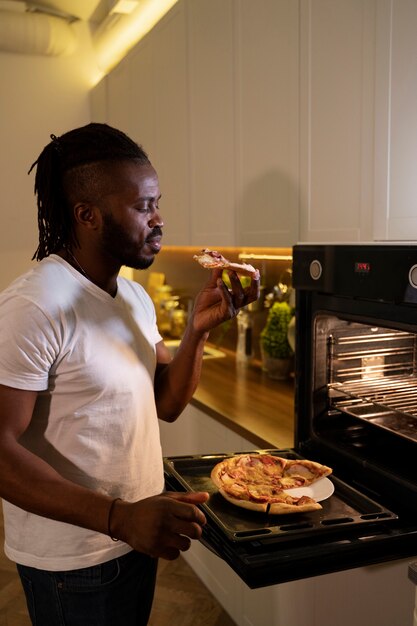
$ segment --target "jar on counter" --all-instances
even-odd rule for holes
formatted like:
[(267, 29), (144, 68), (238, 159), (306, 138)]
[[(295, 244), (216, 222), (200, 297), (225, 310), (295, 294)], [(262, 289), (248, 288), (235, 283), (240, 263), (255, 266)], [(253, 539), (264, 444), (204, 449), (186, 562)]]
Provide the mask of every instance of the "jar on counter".
[(187, 313), (184, 309), (180, 308), (173, 308), (170, 313), (170, 329), (169, 333), (171, 337), (176, 338), (181, 338), (183, 335), (186, 327), (187, 321)]
[(171, 325), (171, 311), (177, 307), (178, 307), (179, 296), (172, 295), (172, 287), (168, 285), (164, 285), (156, 288), (155, 293), (155, 299), (154, 301), (157, 319), (158, 328), (161, 333), (169, 333)]
[(237, 336), (236, 359), (238, 363), (248, 363), (252, 361), (254, 356), (253, 337), (253, 316), (244, 306), (237, 315)]

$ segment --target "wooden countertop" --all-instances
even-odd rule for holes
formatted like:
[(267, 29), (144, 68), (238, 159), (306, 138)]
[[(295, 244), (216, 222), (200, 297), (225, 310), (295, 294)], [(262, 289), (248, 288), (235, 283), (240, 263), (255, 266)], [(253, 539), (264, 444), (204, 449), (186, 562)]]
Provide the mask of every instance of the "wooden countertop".
[(284, 381), (272, 380), (261, 370), (260, 363), (248, 366), (238, 364), (233, 352), (225, 351), (227, 357), (203, 360), (201, 380), (192, 400), (192, 404), (240, 435), (262, 448), (279, 448), (294, 447), (294, 380)]

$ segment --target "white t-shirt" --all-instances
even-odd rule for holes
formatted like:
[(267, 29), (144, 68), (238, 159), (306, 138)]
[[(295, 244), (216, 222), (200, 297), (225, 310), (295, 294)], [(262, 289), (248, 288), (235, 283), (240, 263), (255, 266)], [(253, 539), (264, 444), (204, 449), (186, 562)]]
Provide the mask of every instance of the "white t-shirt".
[[(67, 479), (101, 493), (133, 501), (160, 493), (164, 487), (162, 457), (154, 396), (155, 344), (162, 339), (156, 327), (155, 311), (151, 300), (141, 285), (119, 277), (117, 294), (114, 298), (85, 278), (57, 255), (50, 255), (13, 283), (0, 296), (0, 384), (39, 392), (31, 424), (20, 440), (23, 445), (46, 461)], [(48, 570), (66, 570), (91, 566), (127, 553), (131, 548), (122, 542), (115, 543), (106, 535), (34, 515), (4, 501), (5, 535), (5, 554), (20, 564)]]

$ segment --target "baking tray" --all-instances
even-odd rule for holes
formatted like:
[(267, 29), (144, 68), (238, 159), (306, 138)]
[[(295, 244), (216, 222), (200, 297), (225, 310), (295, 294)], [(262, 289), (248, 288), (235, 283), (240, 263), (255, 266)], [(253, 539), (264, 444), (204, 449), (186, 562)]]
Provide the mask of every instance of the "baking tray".
[(253, 450), (245, 452), (221, 453), (205, 455), (170, 457), (164, 458), (164, 468), (166, 481), (169, 488), (177, 489), (181, 487), (186, 491), (204, 491), (210, 494), (208, 501), (201, 506), (206, 515), (227, 538), (234, 542), (252, 541), (256, 539), (283, 538), (309, 533), (327, 533), (344, 528), (371, 525), (398, 519), (397, 515), (352, 487), (332, 475), (328, 478), (334, 483), (335, 489), (333, 495), (321, 502), (322, 509), (317, 511), (279, 515), (270, 515), (266, 513), (250, 511), (234, 506), (223, 498), (210, 478), (212, 468), (220, 461), (236, 454), (255, 454), (266, 453), (291, 459), (299, 459), (304, 458), (291, 449)]

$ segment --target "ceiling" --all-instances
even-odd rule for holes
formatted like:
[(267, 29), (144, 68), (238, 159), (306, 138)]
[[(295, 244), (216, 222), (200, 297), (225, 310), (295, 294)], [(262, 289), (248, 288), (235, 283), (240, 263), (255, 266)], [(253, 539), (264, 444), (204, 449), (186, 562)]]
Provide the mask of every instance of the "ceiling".
[(19, 0), (0, 0), (0, 9), (17, 10), (23, 10), (27, 9), (54, 14), (62, 16), (66, 16), (92, 22), (97, 24), (103, 21), (115, 3), (115, 0), (31, 0), (27, 1)]
[(101, 71), (106, 73), (120, 61), (127, 53), (161, 18), (178, 0), (0, 0), (0, 52), (55, 56), (72, 53), (77, 46), (78, 29), (72, 28), (72, 22), (81, 21), (88, 23), (93, 39), (96, 62)]

